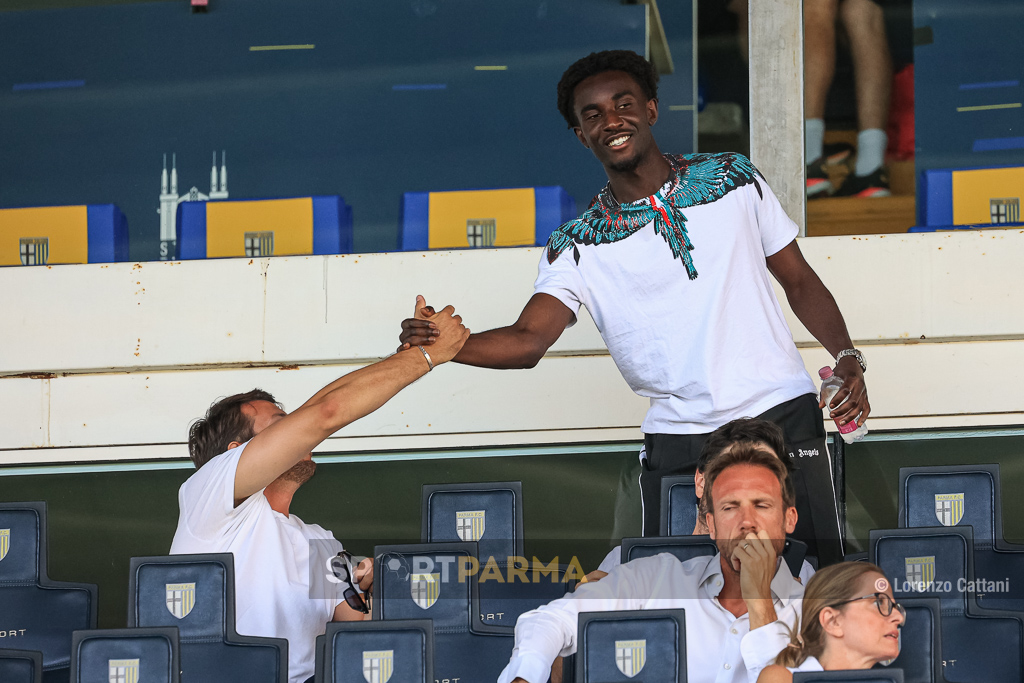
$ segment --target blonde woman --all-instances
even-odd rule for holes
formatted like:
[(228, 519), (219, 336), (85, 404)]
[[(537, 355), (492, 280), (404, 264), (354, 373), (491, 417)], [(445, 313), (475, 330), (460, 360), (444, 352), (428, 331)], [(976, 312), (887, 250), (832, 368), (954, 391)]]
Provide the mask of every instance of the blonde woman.
[(877, 663), (894, 659), (899, 653), (899, 629), (905, 621), (906, 611), (894, 600), (890, 584), (878, 566), (862, 562), (850, 562), (830, 566), (816, 573), (807, 585), (802, 606), (801, 630), (777, 657), (775, 665), (763, 669), (756, 683), (792, 683), (792, 672), (871, 669)]

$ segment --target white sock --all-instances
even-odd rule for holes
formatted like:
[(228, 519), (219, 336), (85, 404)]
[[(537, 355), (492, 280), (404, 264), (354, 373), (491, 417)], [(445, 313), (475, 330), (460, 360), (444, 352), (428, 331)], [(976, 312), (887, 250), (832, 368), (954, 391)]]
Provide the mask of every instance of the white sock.
[(887, 134), (882, 129), (868, 129), (859, 132), (857, 142), (857, 157), (855, 174), (862, 177), (870, 174), (882, 166), (887, 145)]
[(823, 150), (825, 127), (825, 123), (823, 119), (805, 119), (805, 163), (808, 164), (819, 158), (823, 155)]

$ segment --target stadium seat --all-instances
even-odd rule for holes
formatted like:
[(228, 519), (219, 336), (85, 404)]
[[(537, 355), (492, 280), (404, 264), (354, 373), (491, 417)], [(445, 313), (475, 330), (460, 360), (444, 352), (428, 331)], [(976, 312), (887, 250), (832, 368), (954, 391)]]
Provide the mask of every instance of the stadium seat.
[(243, 201), (183, 202), (177, 210), (177, 257), (181, 260), (230, 257), (257, 257), (320, 254), (349, 254), (353, 248), (352, 210), (340, 196), (315, 196), (298, 198)]
[(71, 657), (71, 633), (76, 630), (95, 628), (97, 621), (97, 587), (91, 584), (58, 582), (49, 579), (47, 573), (47, 535), (46, 504), (42, 502), (0, 503), (0, 626), (6, 632), (5, 643), (23, 650), (42, 652), (44, 681), (67, 681)]
[(179, 644), (179, 629), (172, 627), (150, 628), (75, 631), (72, 641), (71, 683), (178, 683), (180, 679)]
[(924, 223), (910, 230), (914, 232), (945, 230), (968, 227), (1001, 227), (1021, 224), (1020, 200), (1024, 190), (1024, 166), (1010, 167), (964, 168), (938, 168), (926, 169), (921, 173), (919, 190), (920, 214)]
[(324, 678), (326, 651), (326, 639), (325, 635), (316, 636), (315, 643), (315, 648), (314, 683), (323, 683)]
[(901, 599), (900, 603), (907, 612), (906, 619), (900, 630), (900, 654), (891, 664), (891, 669), (900, 669), (904, 672), (905, 683), (946, 683), (943, 673), (941, 649), (941, 609), (939, 600), (921, 598), (919, 599)]
[(79, 263), (105, 263), (129, 260), (127, 220), (119, 208), (112, 204), (98, 205), (60, 206), (8, 209), (0, 209), (0, 265), (49, 265)]
[(0, 649), (0, 681), (7, 683), (42, 683), (42, 653), (35, 651)]
[(905, 683), (904, 671), (897, 669), (884, 669), (877, 668), (869, 670), (854, 671), (804, 672), (797, 672), (793, 674), (793, 683), (829, 683), (835, 681), (842, 681), (848, 683)]
[(477, 579), (471, 568), (477, 554), (476, 544), (463, 542), (378, 546), (375, 550), (373, 620), (387, 620), (432, 619), (434, 632), (434, 675), (437, 680), (488, 681), (496, 680), (510, 658), (514, 643), (511, 627), (491, 625), (475, 618), (480, 612)]
[(554, 229), (577, 216), (575, 200), (559, 186), (545, 187), (437, 192), (410, 192), (403, 195), (398, 243), (400, 251), (422, 251), (430, 249), (478, 248), (512, 246), (544, 246)]
[[(994, 581), (1005, 580), (1009, 577), (1024, 576), (1024, 546), (1007, 543), (1003, 537), (1001, 514), (1001, 499), (998, 464), (900, 468), (899, 527), (930, 527), (938, 522), (945, 526), (973, 526), (975, 576)], [(1004, 609), (1024, 611), (1024, 586), (1010, 580), (1007, 592), (978, 591), (979, 606), (991, 609)]]
[(661, 553), (669, 553), (675, 556), (682, 562), (700, 556), (714, 556), (718, 551), (716, 544), (709, 536), (704, 535), (674, 536), (631, 538), (623, 538), (621, 544), (621, 562), (625, 563), (638, 558), (655, 556)]
[(347, 683), (364, 679), (367, 683), (434, 683), (433, 668), (434, 651), (433, 644), (433, 626), (430, 619), (401, 621), (339, 622), (328, 624), (325, 636), (325, 664), (322, 682), (327, 683)]
[(869, 556), (894, 583), (893, 589), (897, 602), (907, 598), (930, 598), (939, 600), (941, 608), (941, 648), (946, 678), (964, 683), (1020, 680), (1024, 670), (1024, 613), (983, 609), (977, 606), (972, 553), (973, 537), (970, 527), (934, 527), (912, 529), (876, 530), (870, 531)]
[(657, 681), (661, 683), (685, 683), (687, 679), (686, 650), (685, 609), (668, 610), (630, 610), (610, 612), (584, 612), (579, 614), (576, 659), (576, 683), (607, 683), (613, 681)]
[(660, 536), (673, 536), (690, 535), (694, 530), (697, 518), (697, 500), (693, 475), (663, 476), (661, 482), (661, 511)]
[(567, 566), (558, 566), (558, 580), (522, 581), (509, 572), (510, 562), (522, 569), (527, 562), (523, 555), (523, 498), (521, 482), (491, 482), (433, 485), (424, 485), (422, 493), (422, 528), (421, 539), (425, 542), (477, 542), (480, 554), (478, 558), (483, 568), (492, 559), (502, 577), (514, 577), (514, 581), (496, 581), (492, 573), (484, 575), (479, 583), (480, 614), (483, 621), (500, 626), (514, 627), (519, 615), (563, 596), (566, 592)]
[(237, 635), (235, 628), (235, 591), (233, 555), (229, 553), (140, 557), (130, 559), (128, 627), (179, 627), (182, 677), (186, 682), (201, 680), (240, 681), (247, 683), (287, 683), (288, 642), (284, 639)]

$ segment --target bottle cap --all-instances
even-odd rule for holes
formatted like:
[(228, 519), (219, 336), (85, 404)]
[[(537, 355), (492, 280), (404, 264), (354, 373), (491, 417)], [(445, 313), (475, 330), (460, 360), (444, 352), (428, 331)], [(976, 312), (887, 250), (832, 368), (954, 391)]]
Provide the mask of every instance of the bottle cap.
[(824, 380), (829, 378), (833, 376), (833, 370), (827, 366), (820, 369), (818, 373), (820, 378)]

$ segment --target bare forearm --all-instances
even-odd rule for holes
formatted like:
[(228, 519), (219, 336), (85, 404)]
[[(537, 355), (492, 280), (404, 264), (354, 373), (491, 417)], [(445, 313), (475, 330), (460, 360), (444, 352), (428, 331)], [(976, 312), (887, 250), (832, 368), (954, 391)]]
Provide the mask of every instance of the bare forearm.
[(498, 369), (518, 369), (535, 367), (547, 349), (538, 346), (533, 335), (520, 331), (511, 326), (479, 333), (471, 334), (465, 345), (453, 360), (461, 364)]
[(816, 275), (812, 273), (800, 285), (787, 292), (787, 298), (795, 314), (808, 330), (830, 353), (834, 357), (842, 350), (852, 348), (852, 343), (843, 317), (832, 295)]

